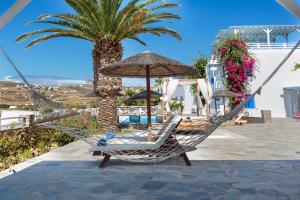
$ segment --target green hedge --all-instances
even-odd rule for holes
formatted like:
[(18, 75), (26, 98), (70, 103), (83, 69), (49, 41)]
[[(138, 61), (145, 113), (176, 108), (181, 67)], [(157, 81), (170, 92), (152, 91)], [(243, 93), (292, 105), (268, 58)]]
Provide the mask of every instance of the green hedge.
[(4, 104), (0, 104), (0, 109), (7, 109), (11, 106), (10, 105)]
[(19, 163), (36, 156), (40, 155), (53, 149), (57, 147), (62, 146), (74, 141), (74, 138), (62, 132), (59, 132), (55, 130), (50, 129), (36, 128), (25, 128), (23, 129), (19, 129), (11, 131), (3, 132), (0, 133), (0, 170), (8, 168), (12, 165)]

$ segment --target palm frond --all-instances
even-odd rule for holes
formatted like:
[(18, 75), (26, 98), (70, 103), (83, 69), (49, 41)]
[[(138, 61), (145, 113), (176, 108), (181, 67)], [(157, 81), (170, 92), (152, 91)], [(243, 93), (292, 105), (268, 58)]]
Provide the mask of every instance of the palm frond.
[(86, 25), (82, 24), (79, 25), (78, 23), (71, 22), (64, 20), (50, 21), (52, 20), (45, 20), (41, 21), (38, 21), (30, 23), (33, 24), (47, 24), (56, 25), (68, 28), (79, 31), (85, 34), (89, 37), (96, 37), (95, 32)]
[(151, 11), (156, 11), (160, 9), (169, 8), (177, 7), (180, 5), (176, 3), (167, 3), (165, 4), (159, 5), (152, 8), (151, 7)]
[[(65, 32), (58, 33), (54, 33), (47, 35), (45, 35), (39, 38), (34, 40), (27, 45), (26, 48), (27, 49), (33, 47), (35, 45), (48, 40), (53, 38), (68, 37), (75, 38), (84, 39), (86, 40), (87, 38), (86, 37), (81, 35), (81, 34), (76, 33), (73, 31), (69, 32), (65, 31)], [(91, 42), (93, 42), (92, 40)]]
[(144, 28), (142, 31), (142, 32), (147, 33), (151, 33), (157, 35), (166, 34), (176, 38), (176, 39), (181, 40), (182, 40), (182, 38), (180, 34), (179, 34), (174, 30), (168, 28), (160, 27), (157, 27), (153, 28)]
[(47, 28), (49, 29), (44, 29), (31, 32), (26, 33), (18, 37), (16, 40), (18, 42), (22, 41), (36, 35), (44, 33), (58, 32), (65, 31), (65, 29), (57, 28)]
[(145, 46), (147, 46), (147, 44), (137, 37), (129, 37), (129, 39), (134, 40)]
[[(67, 37), (78, 38), (90, 41), (91, 42), (95, 42), (93, 39), (93, 37), (87, 37), (87, 35), (79, 31), (69, 29), (69, 30), (58, 28), (51, 28), (47, 29), (44, 29), (32, 32), (26, 33), (17, 38), (16, 41), (19, 42), (24, 40), (35, 35), (42, 34), (46, 34), (43, 36), (39, 38), (34, 40), (26, 46), (26, 49), (30, 48), (35, 45), (41, 42), (47, 41), (49, 39), (61, 36), (62, 37)], [(45, 33), (51, 33), (53, 34), (48, 34)]]
[(141, 9), (139, 8), (143, 8), (147, 6), (152, 5), (156, 3), (161, 2), (165, 4), (166, 4), (166, 2), (161, 0), (144, 0), (143, 2), (139, 4), (138, 8)]
[[(122, 39), (132, 35), (133, 34), (139, 34), (143, 33), (143, 30), (148, 30), (143, 28), (146, 28), (146, 24), (147, 25), (159, 22), (162, 22), (166, 20), (167, 19), (180, 19), (180, 16), (170, 13), (160, 13), (156, 14), (149, 14), (135, 18), (130, 19), (130, 20), (123, 24), (123, 26), (121, 30), (121, 33), (116, 33), (115, 35), (120, 37)], [(176, 34), (176, 38), (181, 38), (177, 32)], [(166, 32), (160, 32), (164, 34), (169, 34), (167, 30)], [(144, 33), (150, 33), (148, 31)], [(172, 33), (171, 36), (174, 36)], [(151, 32), (152, 34), (154, 33), (152, 32)]]

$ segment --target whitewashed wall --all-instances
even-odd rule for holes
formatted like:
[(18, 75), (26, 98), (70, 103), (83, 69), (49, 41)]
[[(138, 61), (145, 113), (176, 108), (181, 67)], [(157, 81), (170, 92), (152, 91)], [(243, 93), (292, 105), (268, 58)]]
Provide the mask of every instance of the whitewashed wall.
[(173, 98), (176, 98), (177, 96), (178, 102), (182, 96), (184, 100), (183, 102), (182, 102), (184, 106), (183, 114), (190, 114), (192, 113), (192, 109), (196, 109), (196, 105), (194, 101), (194, 97), (192, 93), (191, 86), (189, 85), (185, 86), (178, 86), (174, 93)]
[[(283, 88), (290, 87), (300, 87), (300, 71), (294, 72), (291, 71), (296, 62), (300, 62), (300, 51), (298, 48), (291, 57), (275, 76), (264, 88), (261, 95), (255, 97), (255, 106), (260, 109), (267, 110), (272, 110), (272, 117), (286, 117), (285, 107), (284, 103), (283, 92)], [(291, 49), (255, 49), (251, 51), (255, 54), (255, 56), (258, 60), (258, 71), (255, 73), (256, 77), (252, 83), (252, 89), (256, 89), (269, 75), (288, 53)]]
[(196, 107), (196, 105), (194, 103), (194, 96), (192, 92), (191, 87), (190, 85), (186, 86), (183, 86), (185, 90), (185, 99), (183, 103), (184, 107), (183, 112), (183, 114), (192, 114), (192, 109), (195, 109)]
[[(29, 111), (15, 110), (0, 110), (0, 125), (3, 126), (7, 126), (11, 124), (17, 124), (19, 121), (18, 117), (22, 116), (26, 116), (34, 114), (33, 111)], [(13, 119), (5, 119), (7, 118), (15, 118)]]

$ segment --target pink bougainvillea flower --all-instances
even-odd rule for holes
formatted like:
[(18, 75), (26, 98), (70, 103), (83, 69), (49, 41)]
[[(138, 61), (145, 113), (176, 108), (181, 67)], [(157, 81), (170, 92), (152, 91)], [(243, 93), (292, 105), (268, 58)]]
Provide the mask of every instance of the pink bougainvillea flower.
[(250, 55), (248, 51), (248, 47), (245, 41), (241, 38), (230, 37), (223, 41), (217, 51), (218, 55), (219, 62), (221, 63), (224, 68), (225, 79), (227, 84), (226, 85), (229, 90), (239, 94), (240, 96), (232, 99), (231, 105), (234, 106), (241, 102), (241, 100), (245, 98), (245, 93), (249, 92), (247, 87), (248, 77), (247, 75), (249, 71), (253, 72), (255, 67), (255, 59)]

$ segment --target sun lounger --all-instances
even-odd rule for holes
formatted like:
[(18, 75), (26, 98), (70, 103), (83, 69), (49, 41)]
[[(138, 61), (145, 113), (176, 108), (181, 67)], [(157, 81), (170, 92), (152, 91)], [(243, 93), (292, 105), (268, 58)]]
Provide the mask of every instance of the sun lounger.
[(119, 116), (123, 116), (125, 114), (123, 110), (120, 108), (119, 109), (118, 107), (117, 112)]
[[(120, 157), (124, 156), (131, 157), (130, 159), (133, 160), (136, 158), (135, 162), (139, 162), (137, 157), (142, 156), (146, 157), (148, 156), (152, 161), (155, 156), (160, 161), (159, 157), (165, 158), (166, 156), (172, 157), (172, 151), (164, 151), (164, 149), (171, 148), (181, 148), (175, 137), (171, 136), (181, 120), (181, 116), (176, 116), (169, 119), (165, 126), (157, 133), (158, 139), (153, 142), (147, 142), (147, 135), (145, 134), (144, 140), (137, 140), (138, 138), (141, 139), (141, 133), (134, 134), (124, 137), (117, 137), (109, 141), (106, 146), (98, 146), (96, 145), (99, 139), (99, 137), (90, 138), (89, 142), (94, 144), (90, 150), (94, 156), (101, 155), (105, 156), (100, 165), (100, 167), (104, 167), (104, 166), (109, 160), (111, 156)], [(181, 155), (185, 161), (188, 166), (192, 165), (189, 160), (184, 151), (182, 151)]]
[(246, 120), (241, 119), (243, 118), (244, 114), (243, 113), (238, 116), (237, 117), (235, 120), (235, 124), (238, 125), (243, 125), (248, 123), (248, 121)]

